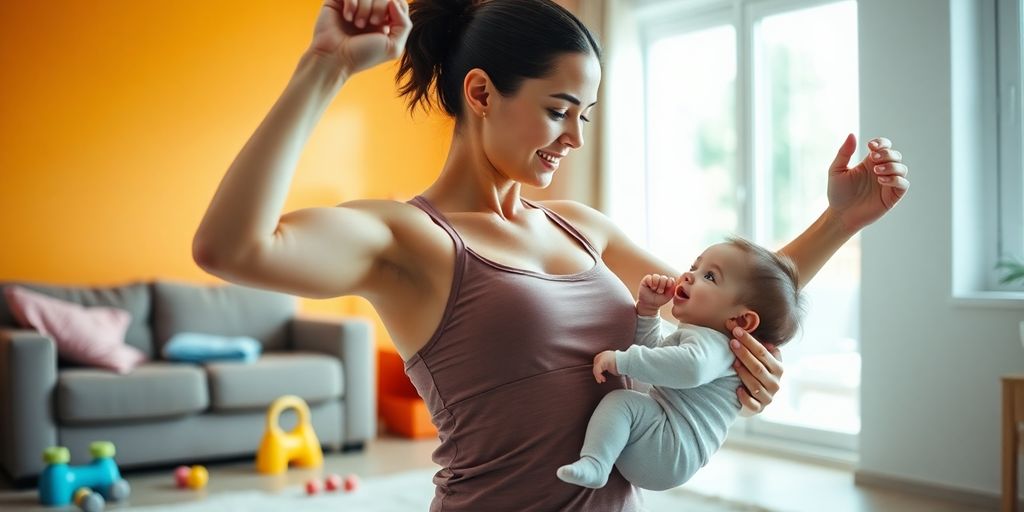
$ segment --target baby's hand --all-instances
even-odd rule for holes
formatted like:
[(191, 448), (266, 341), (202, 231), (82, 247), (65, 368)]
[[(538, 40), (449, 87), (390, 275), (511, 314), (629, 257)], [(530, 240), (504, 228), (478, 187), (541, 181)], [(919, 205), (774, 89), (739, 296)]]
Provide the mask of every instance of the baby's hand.
[(593, 372), (595, 378), (598, 383), (604, 383), (606, 379), (602, 372), (606, 371), (618, 377), (619, 375), (616, 361), (615, 352), (610, 350), (601, 352), (594, 357)]
[(676, 282), (675, 278), (663, 275), (653, 274), (649, 274), (644, 277), (641, 282), (638, 293), (637, 312), (642, 316), (656, 316), (659, 308), (671, 300), (674, 294)]

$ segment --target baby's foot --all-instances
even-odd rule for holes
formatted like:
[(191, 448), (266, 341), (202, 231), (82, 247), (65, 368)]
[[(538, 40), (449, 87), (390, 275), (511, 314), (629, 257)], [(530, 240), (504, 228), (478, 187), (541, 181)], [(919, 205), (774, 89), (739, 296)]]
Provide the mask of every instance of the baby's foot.
[(589, 488), (601, 488), (606, 484), (608, 476), (608, 472), (603, 470), (598, 461), (592, 457), (584, 455), (581, 459), (574, 463), (560, 467), (557, 471), (558, 478), (565, 482)]

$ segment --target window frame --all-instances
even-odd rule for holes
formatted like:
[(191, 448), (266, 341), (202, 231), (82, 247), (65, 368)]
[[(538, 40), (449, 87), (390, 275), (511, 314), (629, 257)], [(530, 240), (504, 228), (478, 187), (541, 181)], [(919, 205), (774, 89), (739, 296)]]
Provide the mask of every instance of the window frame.
[(1024, 292), (1024, 283), (1015, 285), (999, 283), (1004, 273), (995, 269), (996, 263), (1003, 258), (1012, 257), (1024, 261), (1024, 153), (1024, 142), (1022, 106), (1024, 99), (1024, 88), (1022, 82), (1022, 67), (1024, 63), (1024, 52), (1022, 39), (1024, 19), (1022, 15), (1024, 0), (995, 0), (996, 67), (995, 72), (995, 87), (989, 89), (995, 92), (997, 127), (997, 154), (998, 188), (994, 195), (998, 206), (995, 239), (994, 258), (986, 258), (989, 267), (987, 287), (990, 291)]

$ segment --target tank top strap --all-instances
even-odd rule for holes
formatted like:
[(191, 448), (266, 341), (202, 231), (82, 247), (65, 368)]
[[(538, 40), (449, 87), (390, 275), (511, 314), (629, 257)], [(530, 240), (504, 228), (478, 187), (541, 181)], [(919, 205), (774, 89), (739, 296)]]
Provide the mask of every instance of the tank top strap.
[(412, 366), (422, 361), (423, 356), (433, 348), (443, 331), (442, 327), (448, 324), (455, 308), (455, 304), (458, 298), (462, 284), (465, 271), (467, 256), (467, 251), (463, 240), (442, 213), (435, 208), (426, 198), (418, 195), (407, 202), (420, 209), (430, 216), (434, 223), (446, 231), (453, 240), (455, 247), (455, 259), (453, 276), (448, 299), (438, 328), (424, 346), (404, 364), (407, 370)]
[(456, 259), (462, 259), (465, 252), (465, 244), (463, 240), (444, 215), (439, 211), (424, 197), (418, 195), (407, 202), (419, 208), (429, 215), (435, 223), (446, 231), (453, 240), (456, 248)]
[(542, 210), (545, 214), (584, 246), (595, 260), (597, 262), (601, 262), (601, 257), (599, 252), (587, 238), (564, 218), (552, 210), (540, 204), (522, 197), (523, 202), (529, 206)]

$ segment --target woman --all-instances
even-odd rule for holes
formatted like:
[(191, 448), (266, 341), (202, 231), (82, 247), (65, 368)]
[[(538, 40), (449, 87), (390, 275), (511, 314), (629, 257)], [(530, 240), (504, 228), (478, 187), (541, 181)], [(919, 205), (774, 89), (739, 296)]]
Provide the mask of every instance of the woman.
[[(529, 202), (520, 196), (522, 186), (547, 187), (562, 158), (584, 144), (582, 125), (592, 113), (600, 80), (599, 49), (587, 29), (571, 14), (548, 0), (493, 0), (489, 2), (418, 0), (410, 6), (398, 0), (327, 0), (322, 7), (311, 43), (281, 96), (226, 173), (197, 232), (193, 256), (204, 269), (228, 281), (317, 298), (358, 295), (371, 301), (406, 363), (406, 371), (429, 406), (442, 442), (433, 459), (440, 464), (432, 510), (638, 510), (638, 493), (615, 471), (603, 489), (585, 489), (561, 483), (553, 476), (559, 463), (576, 457), (590, 412), (606, 392), (627, 386), (621, 378), (595, 385), (589, 372), (594, 353), (627, 347), (636, 323), (630, 289), (647, 273), (678, 275), (677, 271), (632, 243), (602, 213), (572, 201)], [(409, 203), (369, 199), (281, 214), (287, 191), (303, 145), (329, 103), (352, 74), (403, 54), (399, 74), (412, 106), (435, 104), (457, 120), (446, 164), (435, 182)], [(803, 234), (781, 250), (795, 261), (804, 284), (848, 238), (891, 208), (908, 187), (900, 155), (883, 138), (872, 142), (873, 160), (846, 168), (856, 144), (850, 137), (830, 168), (829, 207)], [(778, 358), (740, 330), (732, 344), (743, 386), (736, 396), (749, 415), (770, 403), (783, 371)]]

